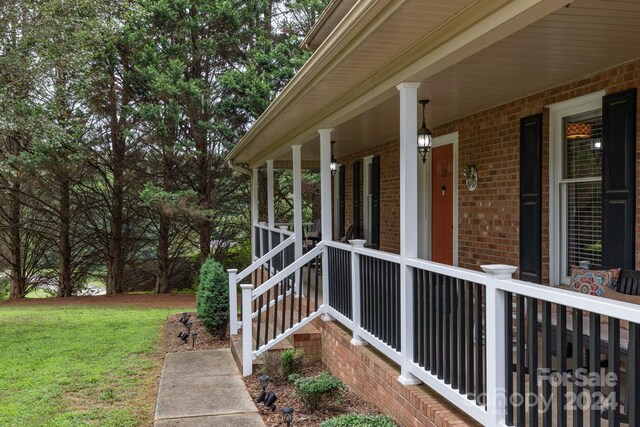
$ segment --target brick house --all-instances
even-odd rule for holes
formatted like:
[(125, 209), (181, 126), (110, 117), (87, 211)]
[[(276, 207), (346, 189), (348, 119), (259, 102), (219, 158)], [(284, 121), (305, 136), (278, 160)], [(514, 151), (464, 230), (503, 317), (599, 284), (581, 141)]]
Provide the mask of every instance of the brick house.
[[(310, 323), (322, 332), (321, 356), (331, 371), (403, 425), (567, 425), (640, 425), (640, 300), (606, 291), (603, 298), (565, 290), (576, 265), (595, 265), (635, 270), (639, 265), (637, 155), (640, 132), (637, 104), (640, 79), (640, 2), (579, 0), (569, 3), (549, 0), (461, 1), (377, 1), (333, 0), (304, 42), (314, 55), (229, 155), (229, 164), (253, 176), (253, 247), (255, 263), (243, 272), (230, 271), (230, 287), (243, 283), (241, 322), (232, 315), (232, 334), (242, 329), (244, 373), (250, 373), (253, 359)], [(322, 198), (321, 236), (313, 248), (305, 247), (300, 203), (302, 167), (320, 169)], [(273, 212), (273, 168), (293, 169), (294, 222), (290, 231), (277, 227)], [(571, 376), (559, 384), (548, 381), (545, 372), (574, 372), (581, 367), (591, 374), (615, 373), (616, 383), (585, 386)], [(258, 169), (267, 168), (269, 200), (267, 223), (258, 223)], [(616, 395), (618, 405), (574, 405), (576, 396)], [(432, 136), (430, 149), (423, 160), (415, 142), (424, 117)], [(530, 399), (520, 404), (514, 396)]]

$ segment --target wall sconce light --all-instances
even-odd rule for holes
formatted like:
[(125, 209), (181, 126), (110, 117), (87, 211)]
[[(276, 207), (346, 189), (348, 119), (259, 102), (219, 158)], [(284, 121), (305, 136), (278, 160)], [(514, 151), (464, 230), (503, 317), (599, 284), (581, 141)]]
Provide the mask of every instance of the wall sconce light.
[(285, 407), (281, 409), (281, 411), (285, 424), (286, 422), (287, 427), (290, 427), (291, 423), (293, 419), (293, 415), (294, 409), (290, 407)]
[(423, 164), (426, 162), (426, 157), (431, 147), (432, 141), (432, 134), (430, 130), (426, 127), (425, 114), (425, 108), (429, 101), (430, 100), (420, 100), (419, 102), (422, 106), (422, 126), (418, 129), (417, 136), (417, 147), (418, 151), (421, 156)]
[(338, 164), (334, 156), (333, 151), (333, 146), (335, 143), (335, 141), (331, 141), (331, 161), (330, 165), (331, 175), (334, 177), (338, 169)]
[(446, 196), (446, 188), (447, 187), (443, 186), (441, 188), (441, 194), (443, 197)]

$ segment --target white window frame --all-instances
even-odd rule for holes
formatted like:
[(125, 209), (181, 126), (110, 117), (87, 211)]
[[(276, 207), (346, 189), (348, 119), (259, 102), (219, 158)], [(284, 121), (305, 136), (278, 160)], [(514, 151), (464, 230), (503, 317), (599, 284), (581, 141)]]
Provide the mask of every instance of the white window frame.
[(566, 212), (562, 212), (565, 205), (559, 186), (563, 183), (585, 181), (585, 179), (569, 180), (563, 180), (563, 166), (564, 118), (570, 116), (602, 108), (602, 99), (605, 94), (604, 90), (546, 106), (550, 110), (549, 139), (549, 151), (550, 155), (549, 168), (549, 277), (551, 286), (556, 286), (569, 281), (569, 277), (560, 272), (566, 271), (566, 245), (567, 237), (565, 228), (561, 230), (562, 218), (566, 218)]

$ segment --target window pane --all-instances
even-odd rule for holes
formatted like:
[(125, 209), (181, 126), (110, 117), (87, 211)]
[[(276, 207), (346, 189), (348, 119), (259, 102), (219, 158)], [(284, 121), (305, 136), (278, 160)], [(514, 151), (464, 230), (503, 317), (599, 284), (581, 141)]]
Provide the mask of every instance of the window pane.
[(602, 122), (601, 108), (587, 113), (566, 117), (564, 120), (564, 133), (565, 137), (564, 150), (564, 179), (572, 179), (592, 177), (601, 177)]
[(587, 261), (591, 264), (601, 265), (601, 254), (602, 250), (601, 239), (601, 201), (601, 181), (594, 182), (583, 182), (567, 184), (567, 267), (566, 275), (570, 275), (571, 266), (579, 265), (580, 261)]

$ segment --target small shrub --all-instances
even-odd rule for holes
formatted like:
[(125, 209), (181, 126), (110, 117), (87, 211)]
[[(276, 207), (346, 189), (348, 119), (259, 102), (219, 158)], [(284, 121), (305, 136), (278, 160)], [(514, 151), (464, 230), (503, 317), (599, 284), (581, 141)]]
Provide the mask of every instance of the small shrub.
[(384, 415), (370, 415), (351, 413), (349, 414), (344, 414), (334, 418), (325, 421), (319, 426), (324, 427), (395, 427), (396, 425), (391, 417)]
[(324, 372), (312, 377), (302, 377), (296, 374), (289, 375), (289, 380), (294, 383), (297, 389), (297, 395), (308, 409), (312, 412), (316, 410), (321, 405), (330, 401), (336, 401), (341, 399), (345, 386), (341, 381), (326, 372)]
[(200, 271), (200, 279), (197, 294), (197, 315), (207, 330), (221, 339), (225, 337), (229, 319), (229, 308), (228, 275), (223, 269), (222, 265), (212, 259), (208, 259), (203, 265)]
[(292, 374), (297, 373), (301, 367), (303, 363), (304, 351), (301, 349), (296, 349), (292, 348), (284, 350), (281, 354), (281, 363), (282, 371), (283, 375), (287, 378)]
[(277, 351), (267, 351), (261, 355), (263, 364), (260, 369), (260, 373), (268, 375), (272, 381), (277, 381), (283, 378), (283, 374), (281, 360), (281, 353)]

